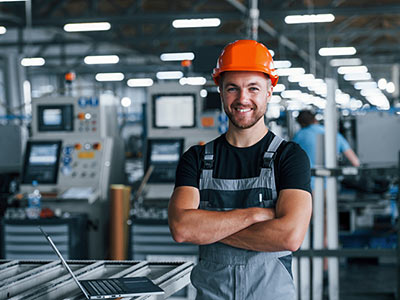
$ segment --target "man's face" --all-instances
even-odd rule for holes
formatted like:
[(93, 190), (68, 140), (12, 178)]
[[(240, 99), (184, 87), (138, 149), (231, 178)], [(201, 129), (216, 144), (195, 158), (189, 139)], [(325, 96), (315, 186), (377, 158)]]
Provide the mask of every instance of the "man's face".
[(238, 128), (245, 129), (251, 127), (261, 120), (265, 113), (266, 113), (267, 105), (272, 93), (272, 87), (266, 75), (260, 72), (246, 71), (231, 71), (223, 73), (222, 82), (220, 93), (225, 112), (233, 125)]

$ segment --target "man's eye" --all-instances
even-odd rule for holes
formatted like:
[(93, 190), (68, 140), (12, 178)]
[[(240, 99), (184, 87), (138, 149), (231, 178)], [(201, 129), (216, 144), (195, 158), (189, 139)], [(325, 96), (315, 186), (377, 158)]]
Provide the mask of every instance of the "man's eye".
[(228, 92), (233, 92), (237, 90), (236, 88), (232, 87), (228, 88), (227, 89)]
[(251, 91), (256, 91), (260, 90), (256, 87), (252, 87), (248, 89)]

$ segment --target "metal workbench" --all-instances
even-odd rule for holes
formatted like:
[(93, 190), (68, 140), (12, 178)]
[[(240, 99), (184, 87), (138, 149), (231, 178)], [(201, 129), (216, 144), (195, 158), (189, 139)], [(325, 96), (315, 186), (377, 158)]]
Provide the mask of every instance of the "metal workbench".
[[(27, 260), (0, 260), (0, 299), (22, 299), (26, 300), (31, 299), (55, 300), (62, 299), (85, 299), (83, 294), (75, 283), (72, 278), (59, 261)], [(165, 295), (148, 295), (137, 297), (121, 298), (124, 299), (144, 299), (148, 300), (155, 299), (163, 299), (167, 298), (183, 288), (190, 283), (190, 273), (193, 267), (193, 262), (158, 262), (136, 261), (108, 261), (78, 260), (69, 260), (68, 263), (74, 273), (80, 280), (87, 279), (146, 276), (165, 291)]]

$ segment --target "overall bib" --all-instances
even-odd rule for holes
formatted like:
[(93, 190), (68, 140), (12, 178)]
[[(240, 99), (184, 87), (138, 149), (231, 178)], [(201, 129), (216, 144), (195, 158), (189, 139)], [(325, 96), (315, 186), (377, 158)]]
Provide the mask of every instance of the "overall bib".
[[(291, 264), (292, 256), (290, 251), (268, 252), (259, 252), (232, 247), (221, 243), (215, 243), (207, 245), (200, 245), (199, 250), (199, 262), (194, 268), (191, 274), (191, 280), (197, 291), (197, 300), (239, 300), (243, 299), (250, 300), (264, 299), (269, 300), (288, 300), (295, 299), (295, 289), (291, 271)], [(206, 145), (199, 185), (200, 195), (200, 209), (220, 211), (251, 207), (257, 207), (274, 208), (277, 200), (277, 193), (274, 172), (274, 160), (277, 149), (284, 139), (275, 136), (263, 157), (263, 163), (259, 177), (239, 179), (220, 179), (212, 177), (214, 160), (213, 149), (213, 141)]]

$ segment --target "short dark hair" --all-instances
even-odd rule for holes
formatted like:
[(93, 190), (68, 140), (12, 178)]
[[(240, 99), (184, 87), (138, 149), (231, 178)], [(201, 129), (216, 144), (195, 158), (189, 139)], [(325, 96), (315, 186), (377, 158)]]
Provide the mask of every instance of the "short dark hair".
[(299, 123), (302, 128), (306, 127), (314, 123), (315, 123), (316, 119), (315, 118), (315, 113), (310, 110), (301, 110), (297, 118), (297, 122)]

